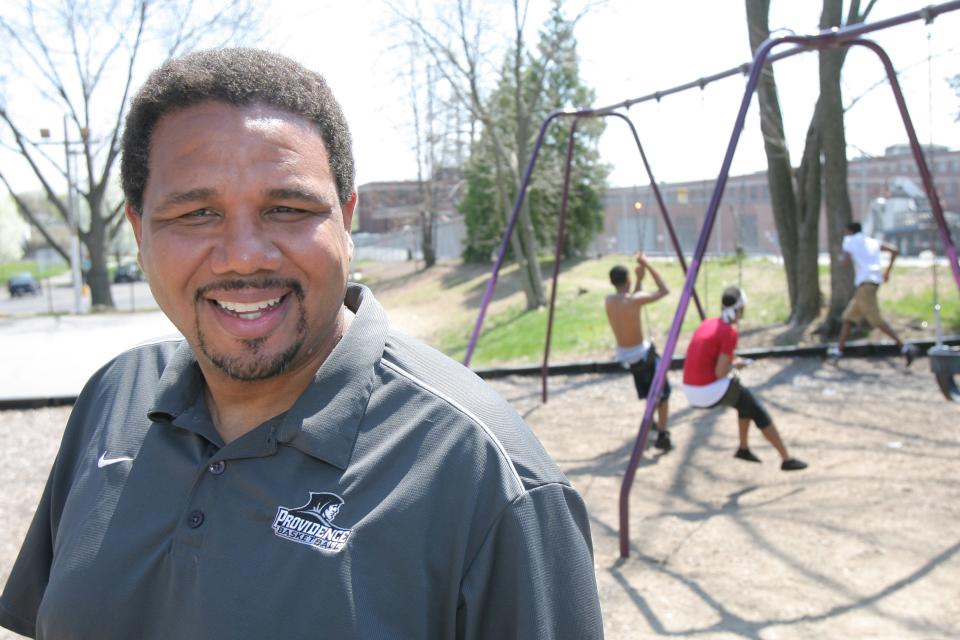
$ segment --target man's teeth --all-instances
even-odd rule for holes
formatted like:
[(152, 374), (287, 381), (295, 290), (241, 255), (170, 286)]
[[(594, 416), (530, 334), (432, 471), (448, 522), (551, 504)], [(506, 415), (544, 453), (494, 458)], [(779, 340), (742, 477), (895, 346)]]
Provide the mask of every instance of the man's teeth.
[(278, 304), (282, 298), (278, 297), (271, 299), (252, 303), (230, 302), (217, 300), (216, 302), (222, 309), (250, 320), (255, 319), (261, 316), (263, 311), (272, 307)]

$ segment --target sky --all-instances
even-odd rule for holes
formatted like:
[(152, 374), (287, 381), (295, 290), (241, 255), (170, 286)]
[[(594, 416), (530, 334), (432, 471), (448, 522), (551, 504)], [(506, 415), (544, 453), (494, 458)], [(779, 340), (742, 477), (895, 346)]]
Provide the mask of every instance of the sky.
[[(355, 137), (359, 182), (415, 178), (406, 91), (398, 77), (403, 59), (392, 46), (388, 12), (377, 1), (311, 3), (285, 0), (271, 13), (271, 45), (326, 75), (344, 106)], [(674, 86), (742, 64), (750, 59), (743, 0), (678, 0), (674, 2), (611, 0), (594, 6), (576, 27), (583, 79), (596, 90), (598, 105), (612, 104)], [(677, 96), (633, 107), (630, 111), (658, 182), (716, 178), (745, 86), (745, 77), (738, 76)], [(954, 121), (960, 100), (945, 79), (960, 72), (960, 11), (940, 17), (930, 26), (932, 66), (927, 68), (928, 30), (920, 21), (880, 32), (871, 37), (887, 48), (902, 77), (903, 88), (921, 143), (933, 142), (960, 148), (960, 124)], [(907, 142), (888, 85), (875, 87), (847, 113), (847, 133), (851, 157), (864, 153), (881, 156), (887, 146)], [(797, 164), (817, 91), (817, 55), (811, 52), (775, 64), (792, 157)], [(601, 155), (612, 167), (611, 184), (619, 186), (647, 183), (628, 129), (612, 121), (601, 141)], [(772, 0), (770, 26), (802, 34), (817, 32), (819, 1)], [(846, 103), (883, 78), (879, 60), (864, 49), (848, 54), (843, 86)], [(735, 174), (763, 170), (765, 165), (755, 100), (732, 168)], [(870, 21), (914, 11), (929, 3), (924, 0), (879, 0)], [(549, 0), (532, 0), (529, 24), (539, 27), (549, 8)], [(509, 12), (509, 2), (488, 3)], [(568, 0), (571, 9), (583, 3)]]
[[(263, 38), (252, 44), (285, 53), (326, 76), (345, 111), (354, 136), (358, 184), (375, 181), (404, 180), (416, 177), (409, 98), (401, 73), (408, 56), (398, 45), (387, 4), (379, 0), (275, 0), (264, 16)], [(668, 88), (742, 64), (750, 59), (743, 0), (567, 0), (567, 6), (574, 12), (590, 1), (592, 6), (576, 28), (583, 80), (597, 92), (595, 106), (615, 103)], [(694, 91), (635, 106), (630, 111), (657, 181), (712, 180), (717, 176), (743, 93), (745, 78), (739, 75)], [(875, 33), (872, 37), (887, 48), (897, 67), (920, 140), (960, 149), (960, 124), (955, 119), (960, 100), (945, 78), (960, 73), (960, 11), (938, 17), (928, 30), (920, 21)], [(882, 79), (882, 68), (872, 53), (857, 49), (847, 56), (843, 86), (845, 102), (867, 92), (849, 111), (846, 119), (850, 158), (862, 154), (881, 155), (887, 146), (907, 142), (889, 88), (884, 84), (866, 91)], [(775, 64), (792, 160), (797, 164), (817, 92), (817, 55), (811, 52)], [(610, 185), (624, 186), (647, 183), (629, 131), (619, 122), (610, 122), (600, 144), (601, 158), (611, 166)], [(808, 34), (816, 31), (820, 3), (812, 0), (772, 0), (770, 28)], [(754, 98), (732, 169), (734, 174), (764, 170), (765, 164)], [(870, 22), (922, 8), (927, 0), (879, 0)], [(15, 105), (37, 115), (37, 125), (62, 131), (62, 114), (31, 101)], [(503, 0), (473, 0), (493, 23), (509, 24), (510, 3)], [(550, 6), (550, 0), (531, 0), (528, 41), (532, 44)], [(12, 170), (10, 156), (0, 154), (0, 161), (19, 189), (32, 190), (39, 188), (29, 172)], [(505, 46), (508, 29), (494, 31), (493, 46)], [(444, 0), (419, 0), (427, 8)], [(928, 33), (932, 62), (928, 66)], [(500, 65), (501, 52), (491, 64)]]

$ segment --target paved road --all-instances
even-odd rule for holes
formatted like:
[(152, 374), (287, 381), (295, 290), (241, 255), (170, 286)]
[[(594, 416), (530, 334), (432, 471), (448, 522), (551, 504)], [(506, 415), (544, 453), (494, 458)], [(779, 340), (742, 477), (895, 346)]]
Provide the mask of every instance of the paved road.
[[(74, 303), (73, 292), (68, 273), (42, 282), (43, 290), (40, 295), (11, 298), (5, 286), (0, 293), (0, 401), (41, 399), (76, 396), (89, 377), (112, 357), (137, 344), (158, 337), (177, 333), (175, 328), (159, 310), (146, 282), (113, 284), (111, 289), (116, 307), (114, 312), (73, 315)], [(89, 299), (85, 299), (84, 308), (89, 308)]]
[[(59, 278), (45, 279), (42, 283), (43, 290), (40, 295), (12, 298), (4, 285), (0, 295), (0, 317), (60, 313), (72, 313), (74, 309), (74, 294), (69, 279)], [(111, 291), (117, 311), (157, 309), (157, 305), (146, 282), (111, 284)], [(89, 308), (89, 298), (83, 303)]]
[(157, 337), (176, 334), (176, 329), (161, 311), (131, 313), (126, 312), (79, 315), (44, 315), (0, 318), (0, 401), (65, 397), (77, 395), (88, 378), (112, 357), (137, 344)]

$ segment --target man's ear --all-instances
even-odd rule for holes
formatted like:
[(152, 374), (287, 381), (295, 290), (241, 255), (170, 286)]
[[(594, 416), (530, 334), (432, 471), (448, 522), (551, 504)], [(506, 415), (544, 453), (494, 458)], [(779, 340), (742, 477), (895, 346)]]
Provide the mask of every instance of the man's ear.
[(354, 242), (352, 238), (352, 222), (358, 200), (358, 193), (355, 191), (350, 194), (348, 200), (341, 206), (342, 215), (348, 250), (348, 258), (352, 263), (354, 250)]
[(351, 193), (346, 202), (343, 203), (341, 207), (343, 223), (345, 231), (350, 232), (352, 228), (352, 222), (358, 200), (358, 195), (356, 191)]
[(141, 243), (142, 219), (141, 214), (137, 213), (129, 202), (125, 202), (124, 209), (125, 215), (132, 227), (138, 247)]
[(124, 208), (125, 215), (133, 230), (138, 249), (137, 262), (140, 266), (142, 271), (143, 267), (141, 257), (142, 220), (142, 214), (137, 213), (129, 202), (129, 201), (125, 203)]

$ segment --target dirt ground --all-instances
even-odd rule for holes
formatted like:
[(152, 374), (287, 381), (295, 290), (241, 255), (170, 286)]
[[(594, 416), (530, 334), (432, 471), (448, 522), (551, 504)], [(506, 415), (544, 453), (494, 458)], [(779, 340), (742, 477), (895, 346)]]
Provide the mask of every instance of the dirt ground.
[[(618, 548), (618, 495), (643, 408), (625, 375), (587, 375), (551, 378), (549, 403), (540, 405), (539, 379), (515, 377), (491, 382), (524, 416), (586, 500), (591, 519), (598, 579), (608, 639), (620, 640), (664, 636), (703, 638), (958, 638), (960, 630), (960, 407), (942, 400), (922, 358), (907, 371), (899, 359), (847, 360), (832, 365), (819, 359), (761, 360), (743, 372), (743, 382), (760, 392), (793, 454), (811, 464), (808, 471), (781, 473), (774, 451), (754, 432), (752, 444), (763, 464), (735, 461), (736, 430), (733, 412), (689, 410), (678, 392), (671, 400), (674, 450), (664, 455), (651, 449), (644, 456), (630, 498), (631, 556), (621, 561)], [(52, 462), (69, 408), (0, 412), (0, 484), (0, 581), (5, 581)]]
[(642, 413), (626, 375), (556, 377), (550, 381), (549, 403), (540, 405), (538, 378), (513, 378), (493, 383), (518, 408), (584, 497), (591, 517), (597, 573), (608, 639), (674, 636), (701, 638), (960, 638), (960, 407), (940, 397), (924, 358), (907, 371), (899, 359), (846, 360), (834, 365), (818, 359), (761, 360), (743, 373), (743, 382), (760, 393), (793, 455), (811, 464), (806, 471), (783, 473), (773, 449), (754, 430), (751, 443), (763, 464), (744, 462), (731, 457), (737, 445), (735, 414), (728, 410), (690, 410), (679, 392), (671, 399), (674, 450), (664, 455), (650, 448), (641, 463), (630, 497), (630, 558), (620, 560), (618, 542), (620, 486)]

